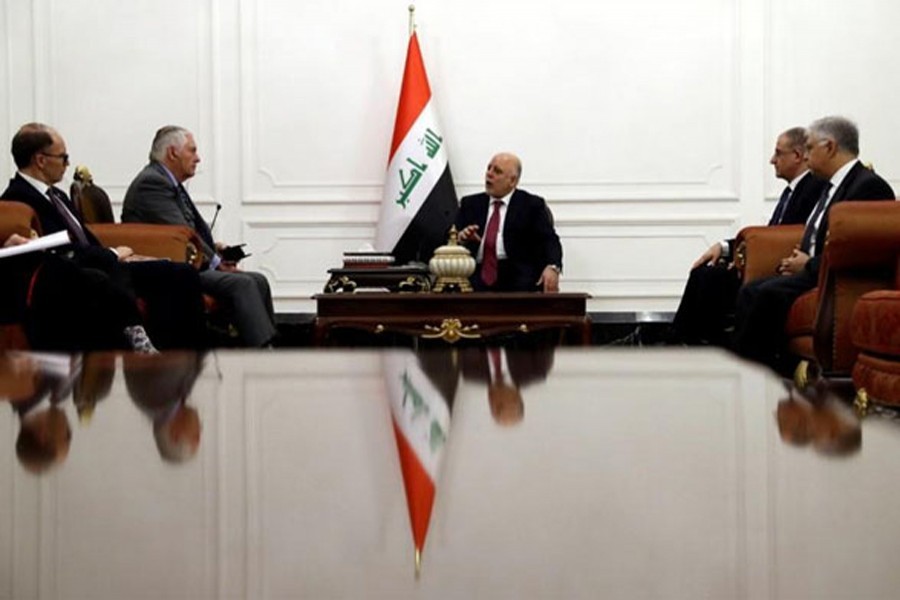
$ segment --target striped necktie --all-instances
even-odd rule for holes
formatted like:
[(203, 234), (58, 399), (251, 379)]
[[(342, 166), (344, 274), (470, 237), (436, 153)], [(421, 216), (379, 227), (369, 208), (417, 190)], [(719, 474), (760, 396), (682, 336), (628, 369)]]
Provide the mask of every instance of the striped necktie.
[(812, 242), (815, 237), (820, 225), (820, 221), (823, 217), (822, 214), (826, 207), (830, 190), (833, 184), (829, 182), (824, 188), (822, 194), (817, 203), (806, 225), (800, 246), (801, 251), (812, 256), (810, 249)]
[(215, 248), (215, 244), (212, 236), (211, 231), (182, 184), (178, 184), (177, 189), (178, 196), (185, 210), (184, 213), (189, 225), (195, 229), (203, 241), (211, 248)]
[(59, 215), (63, 220), (73, 242), (81, 246), (87, 246), (91, 245), (82, 225), (78, 221), (73, 212), (68, 206), (64, 193), (53, 186), (48, 188), (47, 195)]

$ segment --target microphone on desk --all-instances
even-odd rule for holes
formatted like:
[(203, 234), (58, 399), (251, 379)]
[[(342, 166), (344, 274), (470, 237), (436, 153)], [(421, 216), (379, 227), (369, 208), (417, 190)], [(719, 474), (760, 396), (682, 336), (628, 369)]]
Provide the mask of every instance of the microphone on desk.
[(210, 231), (212, 231), (213, 230), (219, 213), (222, 207), (221, 203), (217, 203), (216, 208), (213, 219), (212, 220), (209, 227)]

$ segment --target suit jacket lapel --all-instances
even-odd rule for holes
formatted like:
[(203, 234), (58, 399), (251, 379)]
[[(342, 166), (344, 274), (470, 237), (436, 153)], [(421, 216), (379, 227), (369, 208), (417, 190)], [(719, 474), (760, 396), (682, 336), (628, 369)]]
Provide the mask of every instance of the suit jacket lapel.
[[(15, 177), (15, 191), (30, 199), (28, 204), (34, 208), (42, 225), (42, 234), (46, 235), (54, 232), (46, 231), (44, 225), (49, 224), (53, 225), (57, 231), (68, 230), (62, 216), (48, 199), (17, 173)], [(86, 226), (78, 211), (74, 207), (68, 196), (61, 190), (64, 205), (65, 204), (78, 222), (92, 246), (101, 246), (99, 241)]]
[(850, 170), (834, 193), (830, 205), (843, 200), (846, 198), (847, 190), (859, 175), (861, 169), (866, 168), (858, 161)]
[(850, 170), (845, 177), (834, 193), (822, 217), (820, 225), (816, 233), (816, 253), (817, 255), (823, 251), (827, 233), (829, 220), (829, 212), (834, 205), (846, 199), (847, 191), (850, 186), (860, 174), (860, 169), (865, 169), (861, 162), (857, 162)]
[(506, 237), (506, 233), (515, 229), (520, 219), (523, 207), (523, 203), (515, 200), (521, 193), (517, 188), (510, 197), (506, 212), (503, 231), (504, 241), (513, 238), (513, 236)]

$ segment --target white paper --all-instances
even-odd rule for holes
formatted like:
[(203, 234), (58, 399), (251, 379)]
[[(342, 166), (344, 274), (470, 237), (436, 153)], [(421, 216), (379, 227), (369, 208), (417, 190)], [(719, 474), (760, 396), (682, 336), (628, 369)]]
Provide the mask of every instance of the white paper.
[(72, 243), (67, 231), (63, 230), (52, 234), (33, 239), (23, 244), (4, 248), (0, 248), (0, 259), (8, 257), (56, 247)]

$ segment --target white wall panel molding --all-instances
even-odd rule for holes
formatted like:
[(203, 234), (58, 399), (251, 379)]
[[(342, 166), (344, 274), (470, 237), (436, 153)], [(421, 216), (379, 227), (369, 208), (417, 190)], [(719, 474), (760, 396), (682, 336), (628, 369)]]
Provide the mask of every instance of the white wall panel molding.
[[(734, 226), (738, 221), (740, 215), (732, 214), (701, 214), (697, 215), (633, 215), (570, 219), (556, 217), (555, 222), (557, 229), (580, 229), (598, 227), (660, 227), (664, 228), (673, 227), (728, 227)], [(567, 231), (567, 234), (577, 235), (577, 233)]]
[[(381, 361), (376, 355), (361, 355), (353, 375), (340, 374), (333, 361), (323, 354), (312, 370), (289, 377), (260, 371), (244, 373), (243, 396), (257, 401), (244, 403), (244, 445), (237, 447), (246, 463), (246, 596), (254, 598), (280, 598), (296, 594), (306, 572), (324, 567), (300, 540), (311, 539), (327, 530), (334, 540), (347, 540), (337, 564), (345, 560), (356, 561), (358, 552), (368, 557), (398, 554), (406, 545), (385, 537), (384, 519), (390, 514), (392, 524), (406, 517), (395, 441), (389, 428), (365, 427), (375, 422), (390, 423), (388, 403), (379, 397), (356, 397), (356, 401), (334, 403), (335, 393), (343, 392), (346, 399), (355, 397), (346, 390), (378, 389), (383, 379)], [(334, 489), (343, 489), (345, 497), (366, 497), (368, 510), (347, 511), (334, 503)], [(297, 478), (272, 478), (271, 473), (273, 465), (296, 465)], [(348, 478), (327, 464), (330, 460), (373, 476)], [(303, 508), (289, 500), (302, 494), (304, 501)], [(326, 440), (322, 438), (343, 431), (352, 434)], [(305, 402), (297, 402), (297, 392), (302, 387)], [(274, 436), (272, 422), (281, 424)], [(268, 556), (278, 556), (279, 560), (264, 560)]]
[[(273, 0), (241, 1), (241, 88), (243, 196), (244, 203), (298, 203), (323, 197), (374, 200), (380, 198), (393, 118), (391, 106), (395, 104), (402, 65), (402, 49), (405, 43), (405, 11), (396, 23), (396, 36), (384, 34), (391, 29), (379, 28), (378, 23), (390, 18), (383, 6), (360, 3), (352, 11), (334, 10), (333, 3), (317, 0), (301, 3), (286, 3)], [(394, 65), (396, 72), (388, 89), (382, 89), (385, 59)], [(395, 60), (383, 53), (385, 45), (398, 54)]]
[[(13, 124), (13, 117), (11, 96), (14, 85), (12, 76), (13, 70), (13, 48), (15, 43), (12, 28), (11, 11), (8, 2), (0, 0), (0, 30), (4, 34), (0, 44), (2, 51), (0, 58), (0, 105), (0, 139), (7, 140), (11, 139)], [(6, 182), (12, 171), (12, 162), (10, 157), (6, 156), (0, 158), (0, 182)]]
[[(214, 0), (197, 0), (181, 3), (124, 3), (111, 0), (40, 0), (35, 3), (35, 114), (31, 116), (57, 126), (66, 139), (73, 166), (82, 163), (90, 167), (98, 183), (111, 191), (114, 198), (119, 200), (133, 177), (147, 161), (147, 154), (154, 131), (163, 124), (181, 124), (196, 133), (203, 160), (193, 183), (195, 198), (214, 197), (218, 169), (224, 168), (216, 154), (214, 136), (217, 100), (213, 85), (217, 60), (213, 48), (215, 25), (213, 18)], [(173, 18), (172, 8), (178, 7), (177, 18)]]

